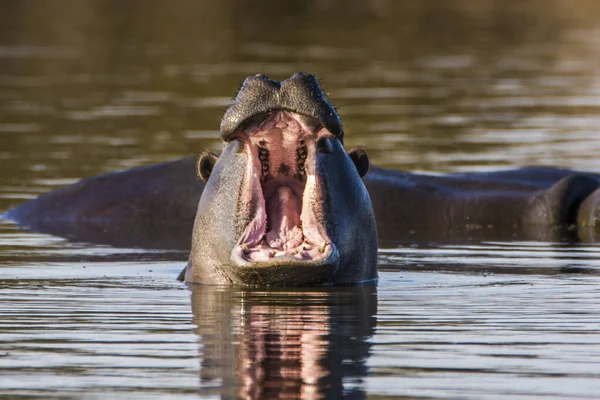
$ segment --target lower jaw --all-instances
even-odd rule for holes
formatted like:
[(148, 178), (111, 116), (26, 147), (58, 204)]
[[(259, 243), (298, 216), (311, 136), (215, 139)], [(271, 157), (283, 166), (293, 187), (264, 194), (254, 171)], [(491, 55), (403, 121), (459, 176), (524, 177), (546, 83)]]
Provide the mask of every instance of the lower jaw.
[(235, 282), (240, 284), (262, 286), (309, 286), (330, 284), (333, 283), (333, 277), (338, 268), (339, 260), (339, 254), (333, 244), (325, 253), (322, 259), (304, 261), (295, 259), (288, 257), (280, 257), (264, 262), (254, 262), (241, 259), (237, 254), (232, 254), (232, 263), (234, 267)]

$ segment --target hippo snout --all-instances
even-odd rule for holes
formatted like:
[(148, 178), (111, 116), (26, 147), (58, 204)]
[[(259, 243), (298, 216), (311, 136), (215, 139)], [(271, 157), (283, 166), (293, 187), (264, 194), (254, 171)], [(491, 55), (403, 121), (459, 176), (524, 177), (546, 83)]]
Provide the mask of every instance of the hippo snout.
[(242, 85), (237, 95), (234, 103), (226, 112), (221, 123), (221, 135), (224, 141), (228, 141), (238, 128), (247, 120), (261, 114), (266, 114), (274, 110), (280, 110), (289, 111), (306, 116), (318, 121), (340, 140), (343, 140), (343, 130), (341, 120), (332, 104), (327, 100), (326, 96), (314, 75), (298, 72), (288, 79), (281, 82), (273, 80), (262, 74), (255, 75), (247, 78)]

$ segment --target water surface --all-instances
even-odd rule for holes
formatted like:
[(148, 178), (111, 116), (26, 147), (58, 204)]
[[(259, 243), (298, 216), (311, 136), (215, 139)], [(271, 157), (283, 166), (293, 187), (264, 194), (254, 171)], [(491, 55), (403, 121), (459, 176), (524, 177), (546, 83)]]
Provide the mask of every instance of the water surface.
[[(364, 145), (373, 163), (392, 168), (435, 173), (504, 169), (527, 165), (553, 165), (600, 172), (600, 5), (586, 0), (478, 1), (221, 1), (52, 1), (40, 2), (11, 0), (0, 3), (0, 212), (47, 191), (85, 177), (199, 153), (203, 148), (219, 151), (218, 128), (221, 115), (245, 77), (260, 72), (281, 80), (300, 70), (317, 74), (343, 117), (348, 147)], [(182, 285), (174, 279), (187, 260), (185, 251), (122, 249), (88, 244), (26, 231), (0, 220), (0, 395), (9, 398), (473, 398), (559, 398), (594, 399), (600, 390), (600, 249), (597, 245), (532, 242), (469, 242), (458, 246), (408, 242), (380, 249), (378, 286), (300, 289), (252, 289)]]

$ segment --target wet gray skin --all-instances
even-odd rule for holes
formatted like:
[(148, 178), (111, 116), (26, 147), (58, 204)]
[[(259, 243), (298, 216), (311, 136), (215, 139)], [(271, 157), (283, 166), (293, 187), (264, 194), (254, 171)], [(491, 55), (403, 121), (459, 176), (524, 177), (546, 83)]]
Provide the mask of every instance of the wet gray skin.
[(225, 115), (221, 126), (224, 148), (218, 159), (208, 154), (201, 156), (198, 167), (200, 176), (207, 180), (198, 207), (193, 230), (191, 252), (184, 276), (186, 281), (220, 284), (297, 285), (364, 282), (376, 279), (377, 232), (374, 214), (369, 196), (361, 177), (369, 167), (366, 155), (360, 149), (349, 155), (343, 147), (341, 122), (334, 109), (326, 99), (314, 76), (299, 73), (280, 83), (259, 75), (247, 79), (241, 89), (234, 104)]

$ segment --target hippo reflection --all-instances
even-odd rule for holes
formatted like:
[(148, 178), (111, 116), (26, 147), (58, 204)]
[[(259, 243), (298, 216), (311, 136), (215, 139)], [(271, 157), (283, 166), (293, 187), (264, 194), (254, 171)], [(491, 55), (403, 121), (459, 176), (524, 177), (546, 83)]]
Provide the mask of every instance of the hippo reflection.
[(255, 399), (304, 399), (365, 398), (363, 379), (367, 374), (367, 360), (371, 346), (368, 340), (375, 330), (377, 306), (377, 294), (375, 285), (346, 286), (329, 288), (273, 289), (265, 291), (235, 287), (204, 285), (191, 285), (193, 321), (202, 351), (200, 374), (200, 386), (206, 388), (206, 394), (228, 398)]
[(41, 196), (7, 212), (4, 216), (32, 229), (70, 237), (78, 240), (150, 248), (186, 248), (191, 248), (188, 264), (180, 277), (192, 282), (227, 284), (299, 285), (333, 283), (355, 283), (375, 279), (378, 236), (380, 242), (403, 241), (525, 240), (596, 241), (600, 191), (599, 175), (562, 169), (534, 167), (505, 171), (437, 176), (388, 170), (371, 166), (364, 149), (345, 151), (343, 145), (344, 131), (339, 117), (313, 75), (299, 73), (282, 82), (273, 81), (262, 75), (248, 77), (222, 120), (221, 131), (224, 146), (221, 155), (203, 154), (197, 163), (194, 157), (87, 179)]

